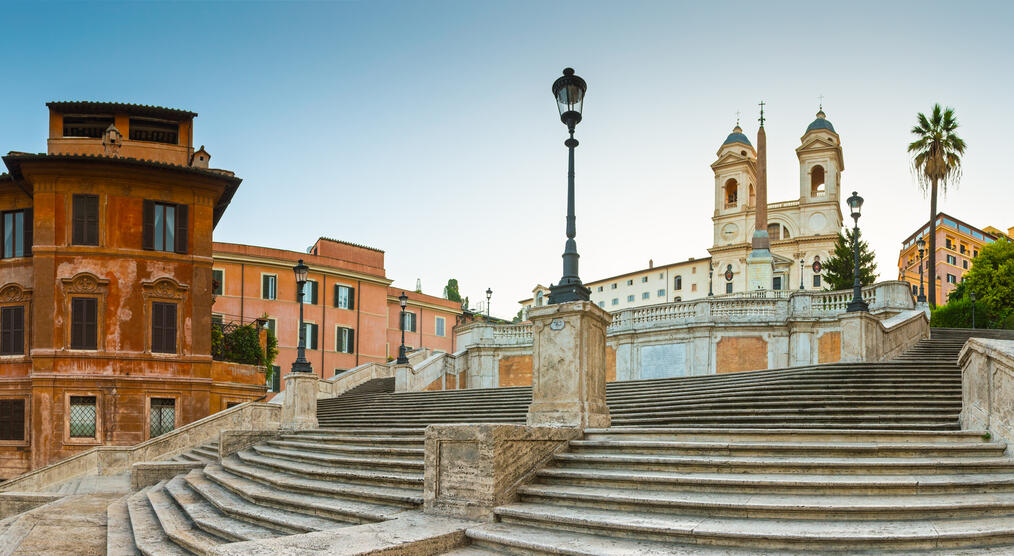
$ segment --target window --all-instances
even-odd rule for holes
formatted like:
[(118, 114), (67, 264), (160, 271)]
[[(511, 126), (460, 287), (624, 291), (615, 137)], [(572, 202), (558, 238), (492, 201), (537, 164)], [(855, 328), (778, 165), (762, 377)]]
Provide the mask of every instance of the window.
[(617, 283), (613, 283), (612, 285), (611, 283), (611, 289), (617, 289)]
[(646, 292), (648, 291), (642, 293), (642, 300), (646, 300), (650, 299), (650, 292)]
[(188, 205), (182, 205), (145, 200), (143, 211), (143, 248), (147, 250), (182, 253), (187, 253), (188, 211)]
[(635, 298), (635, 296), (633, 295), (628, 295), (627, 298), (627, 302), (634, 302)]
[(598, 292), (603, 292), (603, 286), (598, 286), (597, 289)]
[(772, 289), (775, 290), (781, 290), (782, 288), (782, 277), (778, 276), (779, 277), (773, 277)]
[(978, 252), (977, 250), (973, 250), (973, 258), (974, 258), (978, 256)]
[(98, 324), (97, 314), (98, 298), (78, 297), (71, 300), (71, 349), (80, 349), (97, 350)]
[(692, 284), (691, 286), (691, 290), (692, 292), (696, 292), (697, 290), (697, 284)]
[(150, 438), (154, 438), (172, 431), (175, 425), (175, 399), (169, 398), (151, 398), (150, 403)]
[(647, 276), (643, 276), (641, 279), (642, 284), (643, 283), (647, 283), (648, 282), (648, 278)]
[(25, 441), (25, 399), (21, 399), (4, 399), (0, 400), (0, 441)]
[(967, 260), (963, 260), (962, 263), (962, 265), (964, 269), (968, 269), (968, 262)]
[(25, 306), (7, 306), (0, 309), (0, 355), (24, 355), (25, 351), (25, 322), (24, 320)]
[(266, 319), (265, 328), (271, 332), (271, 333), (277, 337), (276, 319)]
[(63, 137), (76, 137), (101, 138), (104, 133), (109, 126), (114, 124), (114, 119), (110, 116), (73, 116), (65, 115), (63, 119)]
[(618, 298), (613, 298), (611, 301), (611, 305), (615, 306), (618, 305), (619, 301)]
[(681, 275), (677, 275), (674, 279), (674, 289), (677, 290), (681, 290), (682, 288), (682, 279)]
[(304, 322), (305, 338), (305, 349), (314, 350), (318, 349), (318, 324), (312, 323)]
[(222, 295), (224, 290), (224, 271), (219, 269), (213, 269), (212, 276), (212, 295)]
[(435, 317), (435, 335), (441, 337), (445, 337), (445, 317)]
[(781, 228), (778, 223), (768, 224), (767, 229), (768, 235), (771, 240), (778, 240), (782, 238), (780, 232)]
[(946, 279), (948, 283), (952, 283), (952, 284), (956, 283), (956, 276), (952, 274), (947, 274), (947, 275)]
[[(314, 305), (318, 304), (318, 282), (314, 280), (308, 280), (304, 283), (303, 290), (303, 302), (307, 304)], [(297, 302), (298, 300), (298, 291), (297, 293)]]
[(820, 287), (821, 285), (821, 275), (817, 274), (813, 276), (813, 287)]
[(270, 376), (267, 381), (267, 385), (270, 392), (279, 392), (281, 384), (281, 367), (275, 364), (272, 368), (272, 372)]
[(738, 201), (738, 182), (734, 179), (728, 179), (724, 186), (724, 195), (726, 207), (731, 207), (736, 205)]
[(403, 313), (403, 319), (404, 317), (402, 329), (409, 332), (416, 332), (416, 316), (412, 311), (407, 311)]
[(355, 332), (353, 329), (339, 326), (336, 333), (336, 352), (345, 353), (355, 353)]
[(664, 279), (665, 277), (664, 271), (663, 273), (659, 273), (659, 279)]
[(129, 139), (139, 141), (155, 142), (178, 145), (179, 124), (165, 121), (141, 118), (131, 118), (129, 121)]
[(338, 308), (351, 310), (355, 308), (355, 288), (336, 284), (334, 290), (334, 306)]
[(733, 287), (731, 282), (727, 282), (726, 285), (726, 293), (733, 293)]
[(599, 301), (598, 304), (600, 308), (604, 308), (605, 306), (605, 302), (603, 301)]
[(947, 249), (953, 249), (953, 246), (951, 238), (946, 238), (945, 240), (945, 244)]
[(0, 212), (0, 223), (2, 223), (3, 243), (0, 252), (0, 258), (9, 258), (30, 256), (32, 243), (32, 208), (23, 210)]
[(536, 295), (536, 305), (538, 306), (542, 306), (543, 304), (543, 299), (544, 295), (543, 292), (539, 291)]
[(957, 263), (956, 261), (956, 257), (948, 254), (946, 257), (946, 260), (948, 264), (955, 265), (955, 267)]
[(343, 369), (335, 368), (334, 371), (334, 376), (338, 376), (339, 374), (343, 373), (348, 369)]
[(678, 296), (674, 297), (674, 302), (681, 302), (682, 300), (681, 296)]
[(663, 297), (666, 295), (664, 289), (659, 289), (657, 292), (657, 296), (659, 297)]
[(96, 396), (70, 396), (69, 429), (71, 438), (96, 438), (96, 419), (97, 415), (96, 406)]
[(918, 294), (918, 286), (914, 284), (911, 286), (912, 290), (912, 295), (917, 296)]
[(152, 322), (151, 351), (154, 353), (176, 353), (177, 323), (177, 307), (176, 303), (152, 302)]
[(73, 195), (72, 206), (73, 213), (72, 220), (72, 245), (99, 245), (98, 235), (99, 225), (99, 199), (97, 195)]
[(634, 285), (633, 284), (633, 279), (628, 279), (627, 281), (627, 285), (630, 286)]
[(813, 197), (821, 195), (826, 191), (825, 178), (825, 171), (823, 167), (817, 164), (811, 171), (811, 196)]
[(269, 300), (275, 300), (277, 297), (277, 275), (266, 275), (266, 274), (262, 276), (262, 299)]

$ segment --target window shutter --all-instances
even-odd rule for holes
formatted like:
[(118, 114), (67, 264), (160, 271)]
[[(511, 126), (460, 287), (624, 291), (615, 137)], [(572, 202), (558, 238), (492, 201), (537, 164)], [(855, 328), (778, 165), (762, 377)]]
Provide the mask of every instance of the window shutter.
[(85, 214), (84, 204), (85, 198), (80, 195), (74, 195), (72, 199), (72, 244), (81, 244), (85, 242)]
[(348, 288), (349, 302), (349, 304), (348, 309), (353, 310), (355, 309), (355, 288)]
[(25, 399), (17, 399), (11, 401), (11, 434), (10, 439), (24, 441), (25, 416)]
[(86, 317), (85, 319), (86, 325), (84, 337), (86, 348), (91, 349), (97, 349), (97, 300), (93, 298), (85, 299), (85, 308), (84, 312)]
[(355, 353), (355, 330), (349, 328), (348, 333), (347, 353)]
[(311, 293), (310, 297), (311, 299), (310, 303), (314, 305), (318, 304), (318, 283), (315, 281), (311, 282)]
[(142, 237), (142, 248), (146, 250), (153, 250), (154, 248), (153, 242), (154, 236), (154, 201), (148, 200), (143, 200), (143, 214)]
[(162, 340), (163, 336), (162, 323), (162, 305), (158, 303), (153, 303), (152, 306), (151, 333), (151, 352), (162, 352)]
[(188, 205), (177, 205), (175, 217), (175, 244), (174, 249), (176, 253), (185, 254), (187, 253), (188, 242), (187, 242), (189, 218), (188, 217)]
[(10, 349), (10, 353), (15, 354), (24, 354), (24, 342), (25, 338), (24, 333), (24, 317), (25, 307), (14, 307), (10, 312), (11, 319), (10, 332), (11, 344)]
[(33, 243), (33, 208), (24, 209), (23, 232), (23, 246), (24, 256), (31, 256), (31, 252)]
[(335, 286), (334, 284), (334, 307), (338, 308), (339, 304), (339, 290), (340, 286), (336, 284)]
[(82, 299), (74, 298), (71, 303), (72, 307), (71, 324), (71, 348), (81, 348), (83, 344), (83, 338), (84, 320)]
[(265, 275), (262, 278), (262, 299), (270, 299), (269, 294), (269, 276)]
[(177, 304), (166, 304), (163, 314), (163, 344), (166, 353), (177, 353), (176, 339), (177, 333), (176, 327), (177, 319)]
[(87, 210), (85, 213), (85, 242), (91, 245), (99, 245), (99, 200), (98, 196), (90, 196), (86, 198), (85, 203)]

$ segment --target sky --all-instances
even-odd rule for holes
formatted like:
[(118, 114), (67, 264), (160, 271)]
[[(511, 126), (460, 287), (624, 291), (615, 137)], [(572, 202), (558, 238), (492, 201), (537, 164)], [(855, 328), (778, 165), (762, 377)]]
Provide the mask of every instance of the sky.
[(562, 273), (566, 204), (566, 134), (549, 87), (566, 66), (588, 81), (583, 120), (576, 132), (577, 239), (581, 277), (586, 282), (663, 263), (705, 257), (713, 241), (714, 177), (710, 165), (741, 110), (744, 133), (756, 140), (758, 102), (765, 101), (769, 202), (798, 199), (797, 146), (823, 95), (823, 109), (841, 137), (844, 156), (842, 203), (853, 189), (866, 199), (860, 224), (875, 253), (881, 279), (896, 279), (900, 243), (928, 219), (929, 203), (913, 178), (906, 149), (917, 113), (930, 111), (935, 102), (954, 107), (968, 147), (961, 182), (939, 202), (939, 209), (979, 227), (1014, 227), (1014, 185), (1010, 178), (1014, 39), (1014, 2), (599, 2), (389, 1), (338, 2), (4, 3), (0, 48), (5, 60), (0, 86), (0, 151), (45, 152), (49, 100), (95, 100), (161, 105), (196, 111), (195, 145), (206, 145), (214, 167), (235, 171), (244, 181), (214, 233), (215, 240), (303, 251), (321, 235), (382, 249), (393, 286), (441, 295), (448, 278), (456, 278), (474, 306), (492, 288), (492, 315), (511, 318), (535, 285), (558, 281)]

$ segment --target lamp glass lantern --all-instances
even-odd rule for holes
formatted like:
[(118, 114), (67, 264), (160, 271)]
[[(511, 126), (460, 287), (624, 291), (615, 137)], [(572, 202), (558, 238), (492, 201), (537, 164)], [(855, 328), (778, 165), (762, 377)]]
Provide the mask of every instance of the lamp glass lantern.
[(573, 68), (565, 68), (562, 76), (555, 81), (552, 86), (552, 91), (557, 103), (562, 122), (573, 132), (574, 127), (581, 121), (584, 97), (587, 90), (587, 84), (583, 79), (575, 74)]
[(851, 215), (854, 220), (858, 220), (861, 214), (861, 210), (864, 200), (858, 193), (854, 191), (851, 196), (846, 200), (851, 210)]

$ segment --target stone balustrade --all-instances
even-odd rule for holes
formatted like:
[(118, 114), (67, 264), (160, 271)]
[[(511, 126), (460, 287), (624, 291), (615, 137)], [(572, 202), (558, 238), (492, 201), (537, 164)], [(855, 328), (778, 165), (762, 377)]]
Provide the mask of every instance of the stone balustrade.
[(1008, 340), (981, 338), (969, 338), (959, 356), (959, 363), (962, 369), (962, 390), (963, 400), (960, 418), (962, 430), (986, 430), (1009, 444), (1014, 442), (1014, 340)]

